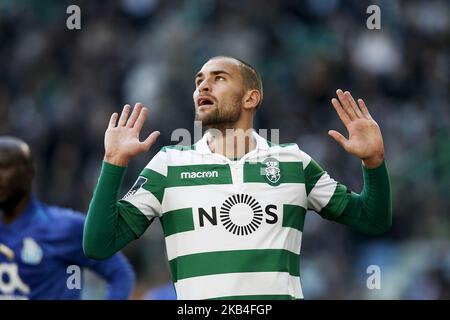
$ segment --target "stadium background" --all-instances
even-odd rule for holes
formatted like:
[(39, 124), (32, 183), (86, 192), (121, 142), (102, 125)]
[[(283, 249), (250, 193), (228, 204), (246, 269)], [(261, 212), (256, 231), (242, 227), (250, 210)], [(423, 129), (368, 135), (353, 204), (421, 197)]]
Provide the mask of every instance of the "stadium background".
[[(177, 1), (143, 0), (99, 1), (1, 0), (0, 5), (0, 134), (21, 137), (31, 144), (37, 171), (34, 190), (45, 201), (86, 212), (98, 176), (103, 153), (103, 136), (110, 114), (128, 103), (142, 102), (151, 109), (144, 131), (160, 130), (162, 135), (150, 152), (137, 158), (130, 164), (121, 195), (131, 186), (140, 170), (162, 145), (169, 144), (171, 132), (177, 128), (193, 129), (193, 75), (209, 57), (221, 54), (231, 55), (249, 61), (261, 72), (265, 89), (265, 100), (256, 117), (256, 128), (280, 128), (280, 142), (296, 142), (334, 177), (356, 191), (360, 191), (362, 180), (359, 161), (344, 152), (327, 134), (328, 128), (345, 131), (329, 102), (337, 88), (348, 89), (356, 97), (364, 98), (373, 116), (382, 128), (393, 190), (393, 227), (386, 235), (375, 237), (366, 237), (337, 224), (326, 221), (313, 212), (307, 215), (303, 240), (301, 268), (303, 291), (307, 299), (450, 299), (450, 150), (449, 65), (450, 13), (448, 1), (368, 1), (317, 0), (257, 1), (195, 0)], [(137, 271), (138, 281), (133, 298), (140, 299), (169, 279), (161, 229), (156, 221), (143, 237), (123, 250)], [(66, 7), (75, 3), (81, 7), (81, 30), (68, 30)], [(368, 30), (366, 9), (372, 3), (381, 7), (381, 30)], [(373, 263), (381, 268), (381, 290), (368, 290), (366, 268)], [(85, 298), (99, 298), (102, 285), (100, 280), (87, 275)]]

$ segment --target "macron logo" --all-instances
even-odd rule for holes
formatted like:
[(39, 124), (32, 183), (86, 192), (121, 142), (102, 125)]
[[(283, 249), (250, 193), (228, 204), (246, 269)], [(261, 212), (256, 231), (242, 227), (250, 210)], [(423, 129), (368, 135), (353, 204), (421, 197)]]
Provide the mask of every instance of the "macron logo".
[(181, 172), (181, 179), (186, 179), (205, 178), (217, 178), (218, 176), (218, 171), (200, 171), (196, 172)]

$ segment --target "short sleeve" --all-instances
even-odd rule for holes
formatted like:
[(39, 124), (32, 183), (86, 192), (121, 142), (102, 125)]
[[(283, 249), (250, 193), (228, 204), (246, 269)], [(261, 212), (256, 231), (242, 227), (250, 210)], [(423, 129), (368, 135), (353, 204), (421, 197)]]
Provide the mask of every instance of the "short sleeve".
[(148, 226), (151, 221), (156, 217), (160, 217), (162, 210), (162, 204), (166, 182), (167, 172), (166, 151), (159, 151), (142, 171), (134, 184), (124, 197), (118, 202), (120, 215), (134, 231), (138, 235), (142, 234)]
[(320, 214), (323, 217), (327, 219), (333, 220), (340, 216), (346, 207), (351, 197), (351, 191), (344, 185), (336, 181), (325, 171), (321, 167), (315, 160), (311, 159), (304, 169), (305, 173), (305, 183), (307, 198), (308, 209), (313, 210)]

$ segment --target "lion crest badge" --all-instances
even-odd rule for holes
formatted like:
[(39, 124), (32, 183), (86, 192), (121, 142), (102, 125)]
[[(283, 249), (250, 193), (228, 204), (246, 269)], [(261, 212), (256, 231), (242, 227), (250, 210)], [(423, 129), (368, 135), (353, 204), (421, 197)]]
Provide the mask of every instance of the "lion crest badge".
[(278, 160), (274, 158), (270, 157), (271, 158), (266, 158), (263, 162), (263, 169), (267, 182), (271, 185), (278, 185), (280, 181), (281, 175), (280, 165)]

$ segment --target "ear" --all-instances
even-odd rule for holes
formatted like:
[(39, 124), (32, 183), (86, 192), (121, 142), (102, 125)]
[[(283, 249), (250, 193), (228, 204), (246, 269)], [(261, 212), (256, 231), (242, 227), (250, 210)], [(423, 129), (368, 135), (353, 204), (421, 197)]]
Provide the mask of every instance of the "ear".
[(253, 89), (253, 90), (246, 91), (248, 92), (244, 95), (244, 105), (243, 103), (244, 109), (251, 110), (255, 110), (257, 107), (260, 101), (261, 97), (259, 90)]

